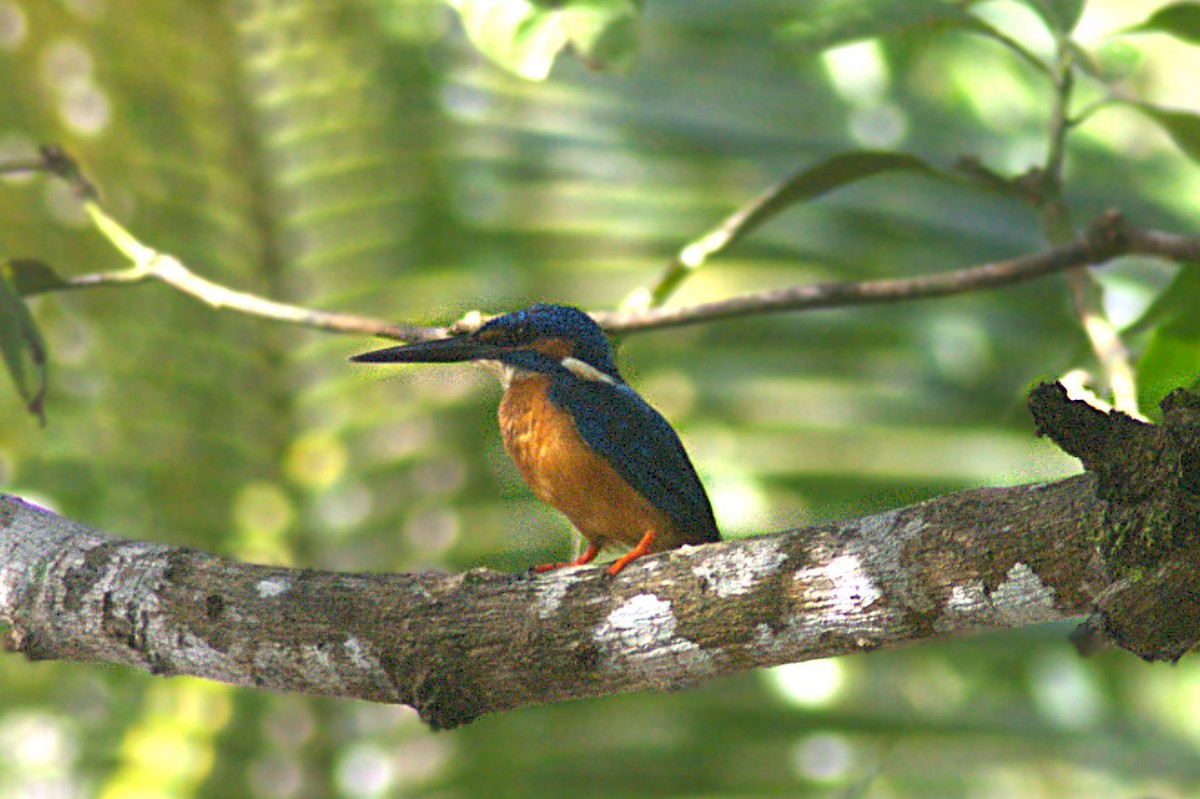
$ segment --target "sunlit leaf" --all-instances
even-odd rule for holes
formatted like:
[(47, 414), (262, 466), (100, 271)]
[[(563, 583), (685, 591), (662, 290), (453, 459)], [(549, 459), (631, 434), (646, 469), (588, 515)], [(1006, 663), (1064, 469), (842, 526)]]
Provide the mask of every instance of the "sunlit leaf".
[(46, 389), (46, 349), (39, 330), (20, 294), (9, 280), (7, 275), (0, 273), (0, 354), (13, 381), (28, 410), (39, 417), (44, 425), (45, 419), (43, 403)]
[(547, 77), (559, 52), (568, 40), (562, 18), (555, 11), (525, 0), (450, 0), (450, 4), (460, 13), (467, 35), (482, 53), (497, 64), (522, 77), (532, 80), (542, 80)]
[(1151, 16), (1141, 23), (1126, 29), (1123, 33), (1164, 33), (1194, 45), (1200, 45), (1200, 3), (1178, 3), (1157, 9)]
[(1200, 115), (1190, 112), (1165, 109), (1154, 104), (1129, 101), (1129, 105), (1137, 109), (1160, 126), (1184, 153), (1195, 162), (1200, 163)]
[(635, 0), (576, 0), (553, 4), (528, 0), (447, 0), (460, 14), (467, 34), (479, 50), (500, 66), (526, 79), (542, 80), (547, 77), (557, 57), (567, 44), (573, 45), (587, 64), (595, 68), (626, 69), (632, 64), (637, 49), (637, 24), (641, 4)]
[(9, 282), (16, 294), (23, 297), (56, 290), (64, 287), (66, 283), (52, 268), (43, 262), (31, 259), (13, 259), (0, 264), (0, 271)]

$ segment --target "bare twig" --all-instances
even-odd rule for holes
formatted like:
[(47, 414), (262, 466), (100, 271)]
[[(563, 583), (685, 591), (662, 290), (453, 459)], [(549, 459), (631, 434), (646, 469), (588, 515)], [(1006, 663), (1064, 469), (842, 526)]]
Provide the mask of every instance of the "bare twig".
[[(1062, 194), (1067, 138), (1075, 123), (1070, 113), (1075, 83), (1075, 52), (1068, 37), (1059, 33), (1056, 44), (1058, 56), (1053, 73), (1053, 102), (1050, 119), (1049, 146), (1043, 168), (1037, 171), (1038, 190), (1030, 194), (1031, 200), (1039, 212), (1047, 239), (1053, 244), (1064, 244), (1076, 236), (1070, 215)], [(1102, 291), (1093, 274), (1082, 268), (1067, 271), (1067, 280), (1075, 311), (1103, 374), (1103, 382), (1112, 391), (1113, 407), (1140, 418), (1136, 380), (1130, 352), (1104, 308)]]
[(86, 179), (76, 162), (58, 145), (45, 145), (40, 148), (36, 157), (0, 162), (0, 174), (18, 174), (28, 172), (44, 172), (59, 177), (68, 183), (76, 197), (85, 200), (89, 199), (94, 200), (99, 196), (93, 184)]

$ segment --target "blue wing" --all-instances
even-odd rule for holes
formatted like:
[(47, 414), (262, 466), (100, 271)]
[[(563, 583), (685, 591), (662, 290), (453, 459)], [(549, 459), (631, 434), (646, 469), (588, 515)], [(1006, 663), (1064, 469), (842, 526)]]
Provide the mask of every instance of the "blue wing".
[(590, 447), (599, 454), (631, 485), (676, 522), (680, 534), (689, 543), (696, 544), (720, 540), (709, 500), (676, 433), (666, 420), (627, 385), (585, 380), (564, 376), (552, 381), (549, 394), (551, 400), (569, 411), (581, 436)]

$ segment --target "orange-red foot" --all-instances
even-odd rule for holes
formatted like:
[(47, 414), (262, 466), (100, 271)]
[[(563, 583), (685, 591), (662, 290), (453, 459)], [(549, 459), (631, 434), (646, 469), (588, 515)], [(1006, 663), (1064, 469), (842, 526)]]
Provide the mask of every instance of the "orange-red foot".
[(533, 572), (537, 573), (541, 573), (562, 568), (585, 565), (591, 562), (596, 558), (600, 551), (600, 547), (595, 545), (590, 544), (576, 560), (565, 562), (543, 564), (533, 567)]
[(634, 560), (648, 553), (651, 545), (656, 535), (656, 531), (652, 530), (644, 535), (637, 545), (613, 563), (606, 571), (608, 575), (613, 576), (617, 575), (624, 567)]

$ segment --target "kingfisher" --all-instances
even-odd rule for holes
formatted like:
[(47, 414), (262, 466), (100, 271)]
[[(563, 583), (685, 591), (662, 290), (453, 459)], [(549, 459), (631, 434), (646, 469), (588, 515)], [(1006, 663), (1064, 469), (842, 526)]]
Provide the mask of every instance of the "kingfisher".
[(615, 365), (613, 349), (599, 325), (583, 311), (569, 306), (538, 304), (493, 318), (473, 333), (376, 350), (352, 356), (351, 361), (369, 363), (489, 362), (498, 368), (505, 391), (497, 414), (505, 448), (534, 494), (563, 513), (589, 543), (578, 559), (533, 567), (536, 572), (587, 564), (612, 543), (631, 547), (606, 569), (611, 576), (642, 555), (720, 540), (710, 501), (679, 438), (669, 423), (625, 382)]

